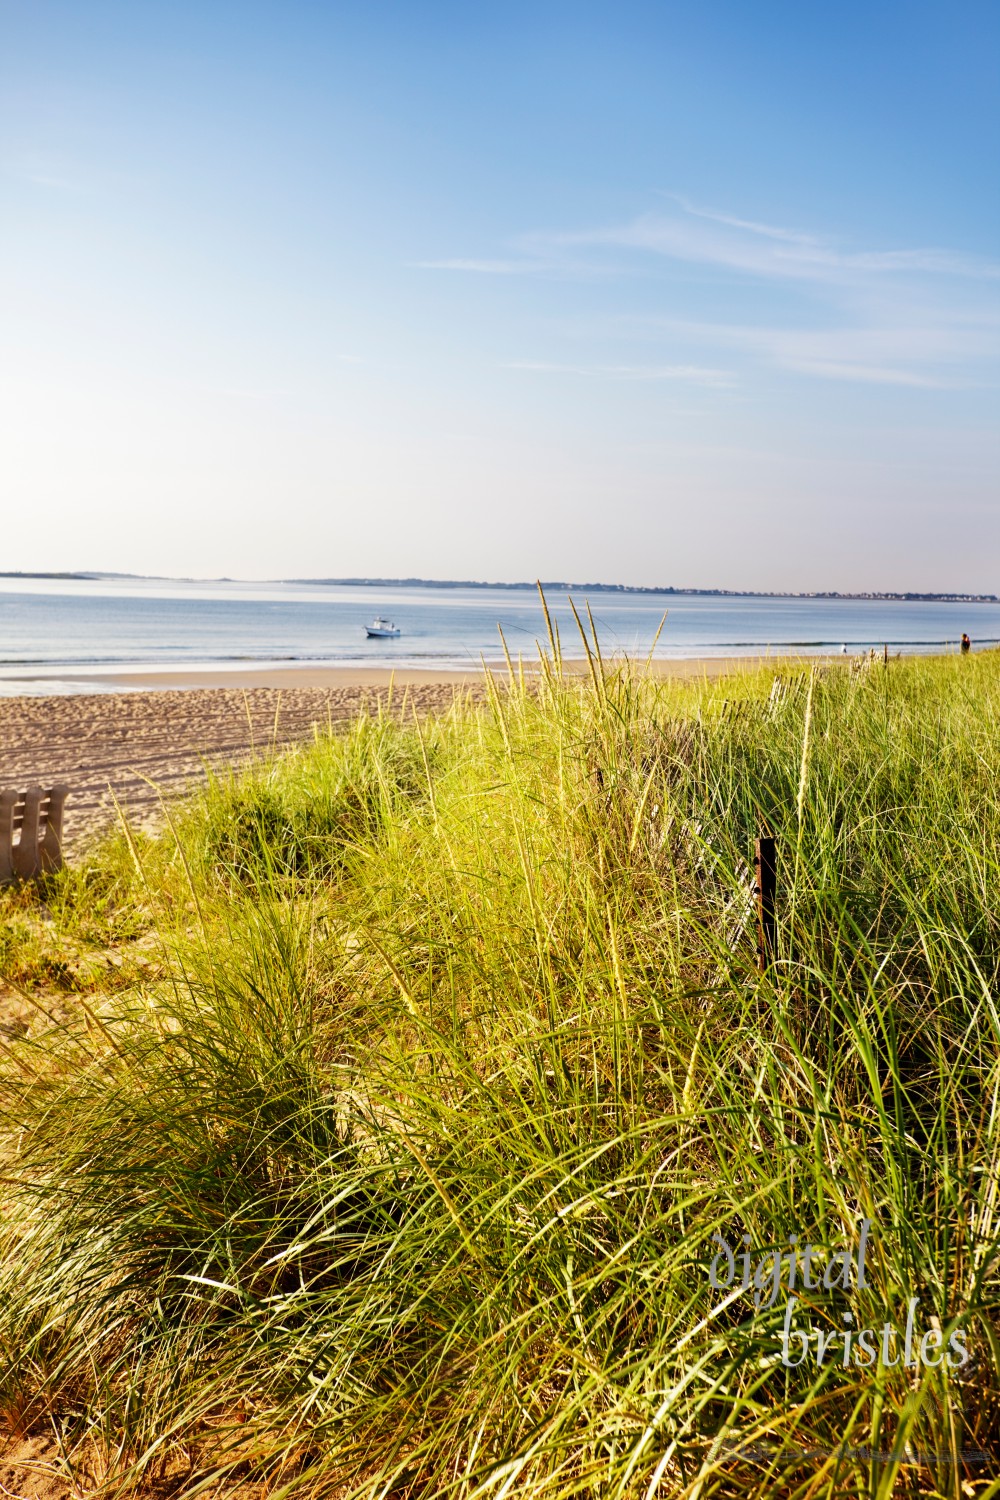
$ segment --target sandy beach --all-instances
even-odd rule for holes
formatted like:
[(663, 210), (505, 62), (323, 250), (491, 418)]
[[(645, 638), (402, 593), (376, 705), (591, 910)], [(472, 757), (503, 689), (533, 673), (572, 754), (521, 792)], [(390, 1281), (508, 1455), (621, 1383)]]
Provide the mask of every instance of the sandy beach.
[[(172, 795), (204, 776), (206, 767), (242, 763), (268, 744), (287, 745), (310, 736), (316, 727), (341, 724), (388, 692), (387, 685), (367, 681), (348, 685), (273, 687), (152, 688), (146, 691), (0, 699), (0, 787), (66, 784), (72, 789), (65, 808), (64, 843), (71, 852), (115, 816), (115, 799), (141, 827), (156, 823), (163, 795)], [(396, 701), (423, 714), (448, 707), (462, 683), (429, 681), (404, 685), (395, 692)]]
[[(287, 745), (311, 736), (316, 726), (344, 724), (364, 705), (373, 707), (392, 692), (395, 703), (419, 714), (445, 710), (457, 692), (482, 692), (482, 674), (319, 668), (248, 668), (240, 671), (135, 673), (81, 679), (81, 687), (121, 689), (0, 699), (0, 787), (70, 785), (63, 839), (71, 852), (115, 816), (115, 799), (141, 827), (155, 825), (163, 798), (204, 777), (206, 767), (241, 763), (269, 744)], [(759, 666), (759, 659), (719, 658), (657, 662), (656, 671), (678, 678), (715, 677)], [(583, 664), (573, 663), (570, 670), (585, 670)]]

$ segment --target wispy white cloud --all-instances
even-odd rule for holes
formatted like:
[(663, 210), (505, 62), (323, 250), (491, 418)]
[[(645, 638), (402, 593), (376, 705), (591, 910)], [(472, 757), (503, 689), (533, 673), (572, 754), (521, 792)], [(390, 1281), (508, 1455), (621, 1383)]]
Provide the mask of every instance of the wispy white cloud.
[(526, 260), (506, 259), (449, 258), (451, 259), (427, 260), (410, 263), (417, 269), (455, 271), (492, 275), (507, 275), (532, 274), (549, 268), (545, 263)]
[(731, 371), (688, 364), (666, 365), (599, 364), (577, 364), (543, 361), (519, 360), (506, 362), (504, 368), (540, 373), (564, 374), (627, 381), (654, 382), (671, 381), (720, 388), (732, 387), (736, 383), (736, 377)]
[(745, 219), (734, 215), (697, 205), (683, 195), (674, 192), (661, 195), (670, 199), (681, 207), (686, 214), (784, 242), (812, 245), (820, 243), (819, 237), (796, 230), (769, 225), (758, 221)]
[(581, 256), (570, 253), (567, 244), (554, 243), (550, 246), (539, 243), (537, 251), (505, 257), (455, 257), (409, 262), (412, 268), (421, 270), (446, 271), (504, 277), (522, 276), (543, 278), (550, 277), (585, 279), (606, 278), (619, 272), (617, 267), (601, 263), (599, 259), (589, 254)]
[(85, 189), (82, 182), (71, 170), (67, 172), (67, 165), (64, 161), (38, 153), (24, 153), (5, 157), (0, 168), (8, 176), (33, 185), (61, 192), (79, 193)]
[(50, 188), (61, 191), (75, 192), (80, 191), (80, 185), (68, 179), (41, 173), (23, 173), (24, 179), (36, 185)]
[(787, 360), (783, 362), (785, 368), (806, 374), (838, 380), (930, 390), (956, 389), (966, 387), (969, 382), (945, 378), (904, 369), (843, 361), (827, 360), (813, 358), (806, 360)]
[(750, 329), (744, 343), (780, 368), (817, 377), (925, 389), (962, 389), (983, 383), (971, 367), (975, 362), (976, 351), (971, 343), (964, 351), (953, 343), (945, 351), (939, 338), (929, 333), (921, 343), (921, 330), (905, 331), (847, 329), (832, 335), (827, 331), (771, 331), (762, 337)]
[(498, 258), (454, 257), (420, 261), (419, 268), (496, 275), (527, 275), (608, 271), (601, 257), (610, 251), (652, 256), (759, 277), (806, 281), (842, 283), (867, 277), (910, 274), (994, 281), (1000, 279), (1000, 262), (943, 247), (850, 248), (833, 237), (775, 225), (698, 205), (678, 195), (670, 195), (679, 212), (641, 215), (621, 224), (568, 231), (537, 231), (517, 236), (510, 244), (514, 253)]
[(960, 389), (987, 382), (984, 372), (996, 356), (997, 320), (986, 315), (976, 321), (958, 317), (936, 321), (881, 322), (867, 326), (805, 327), (787, 328), (768, 326), (698, 322), (678, 319), (618, 320), (607, 331), (617, 337), (625, 335), (668, 344), (741, 351), (752, 358), (778, 368), (822, 378), (929, 389)]
[(829, 239), (701, 210), (689, 210), (680, 216), (646, 214), (622, 225), (551, 235), (532, 235), (524, 241), (526, 249), (553, 254), (561, 246), (577, 252), (582, 248), (625, 250), (767, 278), (844, 283), (863, 276), (911, 273), (991, 280), (1000, 279), (1000, 264), (983, 258), (937, 247), (876, 250), (843, 249)]
[[(629, 287), (643, 286), (642, 271), (666, 262), (700, 269), (699, 291), (658, 274), (651, 282), (659, 308), (679, 294), (691, 306), (692, 295), (715, 298), (715, 284), (724, 277), (728, 299), (746, 299), (746, 284), (767, 281), (788, 300), (788, 326), (695, 322), (681, 318), (621, 319), (599, 339), (614, 338), (623, 357), (619, 364), (592, 357), (582, 361), (519, 361), (515, 367), (620, 380), (681, 381), (709, 386), (730, 386), (738, 380), (732, 369), (717, 367), (713, 354), (738, 352), (743, 362), (822, 379), (931, 390), (968, 388), (1000, 379), (996, 370), (1000, 263), (958, 250), (938, 247), (875, 248), (853, 245), (835, 237), (705, 206), (679, 195), (663, 194), (673, 206), (669, 211), (643, 214), (621, 224), (567, 231), (536, 231), (513, 238), (500, 258), (445, 259), (422, 263), (425, 268), (510, 276), (629, 276)], [(633, 359), (628, 339), (647, 345), (654, 338), (666, 357), (658, 361)]]

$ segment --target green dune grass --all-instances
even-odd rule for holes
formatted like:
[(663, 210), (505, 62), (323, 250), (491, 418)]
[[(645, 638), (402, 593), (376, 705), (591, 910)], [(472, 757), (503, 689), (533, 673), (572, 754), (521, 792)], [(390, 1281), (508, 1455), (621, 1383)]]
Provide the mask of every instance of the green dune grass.
[[(878, 664), (872, 670), (683, 686), (594, 660), (591, 679), (562, 679), (556, 643), (540, 677), (496, 682), (485, 707), (462, 701), (435, 722), (391, 712), (209, 784), (154, 841), (121, 832), (43, 893), (54, 928), (37, 938), (37, 897), (8, 895), (2, 965), (40, 1008), (28, 1034), (6, 1042), (1, 1065), (0, 1411), (8, 1427), (56, 1431), (68, 1465), (99, 1452), (109, 1490), (126, 1491), (169, 1475), (178, 1493), (262, 1483), (269, 1493), (387, 1496), (830, 1496), (1000, 1494), (1000, 1384), (997, 1252), (1000, 1229), (1000, 739), (1000, 656)], [(778, 952), (761, 976), (747, 880), (755, 836), (769, 830), (778, 843)], [(53, 944), (82, 955), (61, 1010), (47, 999)], [(791, 1245), (813, 1247), (813, 1289), (788, 1287)], [(744, 1250), (762, 1286), (740, 1290)]]

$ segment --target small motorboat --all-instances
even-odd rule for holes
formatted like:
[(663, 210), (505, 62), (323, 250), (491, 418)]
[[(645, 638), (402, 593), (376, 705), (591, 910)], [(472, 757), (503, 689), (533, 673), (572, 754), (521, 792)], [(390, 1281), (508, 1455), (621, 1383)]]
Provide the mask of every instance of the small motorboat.
[(376, 616), (372, 623), (365, 626), (369, 638), (392, 638), (399, 637), (401, 633), (400, 629), (390, 620)]

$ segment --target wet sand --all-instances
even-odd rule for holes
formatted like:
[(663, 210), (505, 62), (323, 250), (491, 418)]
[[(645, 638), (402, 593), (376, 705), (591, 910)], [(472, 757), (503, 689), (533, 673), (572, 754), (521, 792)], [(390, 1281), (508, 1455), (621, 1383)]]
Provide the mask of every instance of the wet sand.
[[(275, 666), (262, 665), (237, 668), (167, 667), (110, 672), (61, 672), (59, 681), (76, 686), (81, 693), (92, 692), (212, 688), (333, 689), (348, 688), (358, 691), (396, 687), (452, 687), (482, 682), (482, 669), (463, 670), (320, 665), (298, 666)], [(759, 656), (676, 659), (658, 659), (650, 668), (659, 675), (684, 678), (716, 677), (768, 665), (789, 664), (789, 656)], [(586, 673), (586, 660), (566, 660), (563, 668), (570, 673)], [(506, 662), (502, 660), (486, 662), (487, 669), (506, 676)], [(536, 658), (523, 662), (526, 676), (538, 670)], [(795, 662), (801, 665), (830, 659), (812, 657)]]

